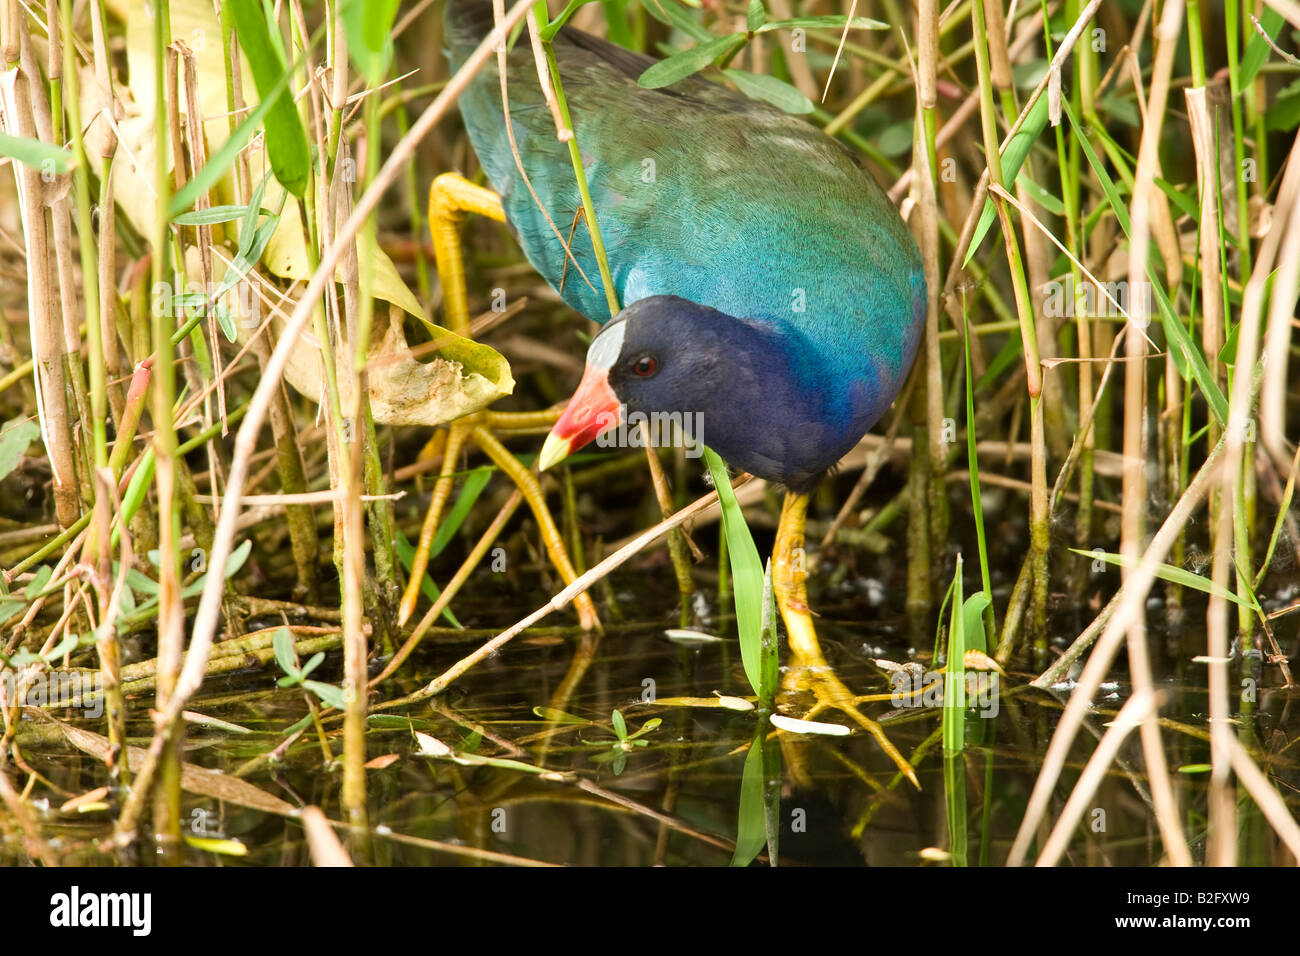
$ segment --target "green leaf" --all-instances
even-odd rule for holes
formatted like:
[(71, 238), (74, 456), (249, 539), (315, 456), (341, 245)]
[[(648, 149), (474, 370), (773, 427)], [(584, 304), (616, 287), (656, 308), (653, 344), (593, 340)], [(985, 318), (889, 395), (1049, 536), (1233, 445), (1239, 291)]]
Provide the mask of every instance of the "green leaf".
[(62, 640), (42, 657), (48, 662), (52, 662), (75, 650), (80, 642), (80, 636), (74, 632), (68, 632)]
[(914, 136), (913, 132), (914, 122), (910, 116), (902, 120), (890, 124), (883, 128), (876, 136), (876, 147), (883, 156), (890, 157), (899, 157), (907, 153), (912, 149)]
[(987, 367), (985, 372), (978, 381), (975, 387), (976, 393), (981, 392), (1000, 379), (1000, 375), (1004, 370), (1023, 356), (1022, 338), (1019, 327), (1009, 334), (1007, 339), (1003, 346)]
[(342, 13), (349, 55), (360, 73), (371, 87), (377, 87), (382, 83), (393, 53), (391, 31), (398, 5), (397, 0), (352, 0), (344, 5)]
[[(397, 556), (409, 574), (414, 560), (415, 548), (399, 529), (394, 543)], [(421, 592), (430, 603), (435, 603), (442, 592), (427, 571), (421, 583)], [(442, 616), (455, 628), (463, 628), (450, 606), (443, 608)]]
[(649, 742), (644, 741), (640, 741), (636, 739), (648, 733), (652, 732), (662, 725), (662, 718), (655, 717), (648, 720), (643, 724), (641, 728), (627, 738), (630, 741), (634, 741), (639, 745), (644, 745)]
[(129, 588), (140, 593), (155, 596), (159, 594), (159, 586), (157, 582), (135, 568), (128, 568), (126, 575), (126, 583)]
[(1219, 361), (1230, 368), (1234, 368), (1238, 345), (1239, 331), (1242, 326), (1238, 323), (1232, 327), (1225, 339), (1224, 344), (1219, 351)]
[(338, 710), (344, 710), (346, 705), (345, 695), (342, 689), (337, 686), (307, 679), (302, 686), (314, 693), (323, 702), (329, 706)]
[[(1184, 366), (1204, 395), (1211, 410), (1220, 424), (1226, 423), (1228, 412), (1227, 400), (1209, 370), (1204, 357), (1179, 319), (1152, 265), (1148, 263), (1147, 271), (1148, 281), (1155, 297), (1165, 333), (1177, 364), (1179, 359), (1184, 360)], [(1081, 128), (1068, 102), (1063, 100), (1062, 107), (1076, 135), (1076, 139), (1093, 170), (1112, 211), (1125, 234), (1131, 238), (1131, 222), (1126, 206), (1113, 181)]]
[(655, 89), (670, 85), (705, 68), (721, 57), (730, 53), (744, 44), (747, 38), (744, 33), (734, 33), (710, 41), (676, 54), (651, 66), (642, 73), (637, 82), (642, 88)]
[(615, 733), (620, 740), (627, 740), (627, 732), (626, 723), (621, 711), (616, 708), (612, 712), (611, 719)]
[[(1047, 95), (1040, 95), (1018, 132), (1001, 152), (1003, 182), (1012, 182), (1018, 177), (1021, 166), (1036, 141), (1040, 138), (1049, 118)], [(986, 201), (963, 264), (963, 268), (968, 265), (994, 220), (995, 212), (991, 197)]]
[(0, 432), (0, 479), (4, 478), (16, 468), (30, 445), (41, 437), (41, 428), (35, 419), (15, 418), (4, 425)]
[(285, 673), (296, 678), (300, 673), (294, 659), (293, 650), (293, 639), (288, 627), (281, 627), (273, 634), (273, 646), (274, 654), (278, 664)]
[(237, 341), (237, 331), (234, 321), (233, 315), (227, 307), (220, 303), (214, 304), (214, 314), (223, 333), (229, 342), (233, 343)]
[[(547, 11), (545, 4), (540, 2), (535, 4), (539, 21), (544, 23), (538, 34), (544, 43), (549, 43), (559, 31), (580, 8), (594, 0), (569, 0), (562, 11), (548, 23), (544, 22)], [(616, 33), (621, 25), (621, 32), (630, 38), (630, 31), (626, 30), (626, 10), (613, 10), (606, 6), (606, 21)], [(608, 37), (615, 42), (619, 42), (617, 37)]]
[(1170, 200), (1184, 214), (1194, 221), (1199, 221), (1200, 211), (1196, 201), (1196, 195), (1190, 190), (1195, 188), (1195, 183), (1186, 193), (1160, 177), (1155, 177), (1154, 182)]
[(1053, 215), (1065, 216), (1065, 207), (1062, 201), (1049, 191), (1030, 178), (1022, 171), (1016, 181), (1018, 186), (1023, 187), (1033, 200)]
[(254, 232), (249, 249), (238, 253), (231, 262), (214, 294), (214, 298), (218, 298), (232, 289), (248, 275), (257, 263), (280, 222), (277, 215), (261, 223)]
[(301, 669), (300, 674), (305, 677), (318, 667), (325, 659), (325, 652), (321, 651), (312, 656)]
[(1300, 123), (1300, 81), (1296, 81), (1280, 92), (1265, 112), (1266, 129), (1273, 131), (1285, 131), (1293, 129)]
[(34, 573), (33, 577), (24, 590), (24, 595), (29, 601), (38, 597), (48, 584), (52, 577), (52, 568), (47, 565), (41, 565)]
[(766, 12), (762, 0), (751, 0), (747, 14), (747, 29), (751, 32), (755, 32), (763, 25), (766, 20)]
[(847, 23), (849, 29), (886, 30), (890, 28), (888, 23), (864, 17), (855, 17), (850, 21), (843, 15), (823, 15), (779, 20), (767, 22), (755, 32), (762, 33), (778, 30), (801, 29), (813, 29), (843, 31)]
[(724, 69), (724, 74), (735, 83), (738, 89), (748, 97), (766, 102), (792, 114), (803, 114), (812, 112), (814, 105), (803, 93), (790, 84), (775, 77), (750, 72), (734, 68)]
[(241, 219), (238, 236), (240, 253), (247, 254), (252, 248), (257, 226), (261, 213), (261, 205), (267, 184), (272, 174), (269, 169), (259, 181)]
[[(1190, 375), (1206, 398), (1209, 407), (1221, 425), (1226, 424), (1229, 412), (1227, 400), (1211, 373), (1200, 345), (1197, 341), (1192, 339), (1158, 280), (1152, 266), (1148, 265), (1147, 275), (1155, 297), (1163, 328), (1169, 342), (1168, 347), (1175, 357), (1175, 364), (1180, 366), (1180, 373), (1185, 380)], [(1180, 357), (1184, 362), (1178, 363)]]
[(742, 774), (735, 848), (730, 865), (734, 867), (747, 867), (763, 849), (767, 841), (763, 795), (763, 759), (764, 735), (760, 730), (747, 753)]
[[(227, 559), (222, 579), (228, 579), (238, 572), (246, 561), (252, 549), (252, 539), (245, 539), (231, 554)], [(182, 600), (200, 594), (205, 586), (207, 574), (203, 574), (181, 590)]]
[(763, 685), (761, 663), (761, 631), (763, 584), (763, 566), (733, 490), (724, 464), (714, 451), (704, 447), (704, 458), (719, 496), (733, 581), (734, 600), (743, 668), (751, 686), (758, 695)]
[[(1252, 83), (1269, 56), (1271, 50), (1267, 42), (1253, 26), (1239, 69), (1238, 88), (1243, 90)], [(1275, 41), (1284, 22), (1282, 14), (1266, 5), (1260, 20), (1260, 25), (1269, 38)]]
[(1116, 120), (1130, 127), (1138, 127), (1141, 123), (1141, 116), (1135, 101), (1127, 95), (1120, 95), (1113, 92), (1102, 97), (1098, 105), (1099, 112), (1112, 120)]
[(987, 654), (988, 651), (983, 619), (984, 612), (991, 602), (989, 597), (984, 591), (979, 591), (969, 597), (963, 605), (963, 620), (965, 651), (977, 651)]
[(440, 523), (430, 547), (429, 555), (430, 561), (439, 555), (459, 529), (491, 477), (494, 470), (488, 466), (472, 469), (467, 475), (457, 500), (445, 519)]
[(699, 43), (708, 42), (712, 37), (708, 30), (696, 21), (673, 0), (645, 0), (644, 9), (662, 23), (680, 30)]
[(964, 602), (962, 577), (963, 561), (958, 553), (952, 586), (952, 599), (950, 616), (942, 715), (942, 736), (944, 754), (958, 753), (965, 747), (965, 679), (964, 658), (966, 649)]
[(36, 139), (13, 136), (0, 131), (0, 157), (9, 157), (39, 172), (51, 168), (58, 173), (66, 173), (72, 170), (75, 164), (74, 155), (69, 151)]
[(128, 587), (122, 589), (118, 607), (118, 616), (128, 615), (136, 610), (136, 604), (133, 591)]
[[(1249, 596), (1243, 597), (1230, 590), (1217, 585), (1211, 580), (1184, 568), (1162, 563), (1156, 566), (1156, 576), (1165, 581), (1225, 599), (1256, 611), (1260, 611), (1259, 604)], [(1086, 558), (1100, 558), (1110, 564), (1124, 568), (1135, 568), (1139, 563), (1119, 554), (1070, 548), (1071, 551)]]
[(568, 725), (589, 726), (593, 721), (553, 708), (541, 706), (535, 706), (532, 711), (536, 716), (550, 722)]
[(290, 90), (286, 87), (275, 93), (279, 80), (286, 67), (279, 43), (273, 41), (263, 8), (259, 0), (226, 0), (234, 17), (237, 38), (251, 68), (260, 99), (273, 101), (265, 120), (265, 138), (268, 157), (277, 179), (286, 190), (302, 200), (306, 189), (310, 163), (310, 153), (304, 128)]
[(243, 857), (247, 855), (248, 849), (246, 845), (235, 839), (201, 837), (183, 833), (183, 838), (188, 845), (198, 850), (225, 856)]
[(249, 211), (252, 206), (219, 205), (205, 209), (186, 212), (172, 217), (172, 222), (177, 225), (186, 225), (193, 226), (218, 224), (243, 219)]

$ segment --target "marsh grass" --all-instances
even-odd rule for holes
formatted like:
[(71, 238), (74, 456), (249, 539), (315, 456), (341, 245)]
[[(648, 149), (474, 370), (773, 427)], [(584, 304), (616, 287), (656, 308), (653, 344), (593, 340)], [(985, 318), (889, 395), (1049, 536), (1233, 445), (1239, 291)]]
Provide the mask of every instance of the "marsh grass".
[[(911, 758), (943, 760), (949, 861), (970, 864), (968, 792), (982, 800), (978, 863), (1055, 861), (1068, 850), (1088, 801), (1134, 731), (1164, 862), (1226, 864), (1300, 859), (1294, 762), (1254, 729), (1259, 712), (1294, 694), (1297, 438), (1291, 360), (1300, 274), (1300, 66), (1294, 4), (958, 0), (860, 0), (850, 4), (749, 0), (696, 9), (671, 0), (615, 0), (554, 10), (523, 0), (497, 12), (550, 73), (558, 135), (566, 134), (594, 245), (600, 229), (550, 40), (563, 20), (667, 58), (641, 81), (660, 86), (697, 70), (808, 117), (864, 157), (900, 204), (918, 240), (930, 293), (923, 351), (894, 410), (816, 499), (814, 513), (836, 516), (809, 562), (812, 582), (898, 548), (915, 647), (938, 630), (948, 689), (939, 725)], [(396, 601), (418, 532), (424, 473), (440, 466), (439, 440), (411, 465), (428, 432), (376, 421), (371, 384), (382, 377), (371, 342), (404, 307), (393, 277), (426, 315), (407, 320), (412, 346), (465, 363), (483, 360), (430, 323), (442, 296), (428, 269), (421, 195), (439, 172), (475, 169), (452, 113), (468, 77), (498, 52), (486, 42), (455, 78), (445, 74), (436, 4), (276, 5), (232, 1), (194, 33), (196, 0), (160, 4), (161, 17), (129, 25), (127, 3), (4, 6), (0, 293), (0, 648), (4, 672), (24, 680), (86, 668), (101, 676), (105, 716), (77, 746), (102, 748), (117, 847), (153, 833), (172, 860), (182, 859), (183, 713), (242, 654), (302, 679), (320, 651), (343, 648), (340, 684), (304, 694), (277, 747), (315, 748), (342, 767), (341, 808), (355, 859), (370, 859), (367, 744), (377, 717), (431, 699), (593, 587), (618, 631), (620, 615), (665, 616), (615, 599), (611, 573), (668, 540), (680, 597), (679, 624), (700, 623), (693, 591), (717, 578), (718, 608), (735, 618), (742, 667), (765, 713), (777, 683), (758, 546), (774, 521), (772, 495), (710, 463), (722, 508), (682, 457), (626, 454), (574, 458), (563, 477), (566, 537), (588, 570), (542, 605), (429, 680), (413, 671), (421, 639), (454, 639), (485, 563), (535, 576), (535, 533), (491, 464), (453, 471), (460, 493), (432, 544), (423, 620), (399, 627)], [(481, 335), (512, 360), (520, 411), (563, 400), (579, 353), (578, 329), (500, 231), (469, 223), (471, 302), (500, 282), (530, 302)], [(960, 699), (969, 650), (993, 656), (1025, 693), (1070, 692), (1012, 846), (990, 848), (995, 740)], [(1195, 804), (1178, 782), (1179, 731), (1162, 724), (1149, 617), (1185, 635), (1187, 666), (1208, 685), (1205, 800)], [(775, 861), (780, 749), (759, 729), (747, 751), (734, 862)], [(4, 699), (2, 814), (47, 863), (54, 855), (23, 805), (45, 785), (22, 761), (18, 698)], [(1126, 681), (1132, 696), (1081, 769), (1066, 760), (1104, 680)], [(593, 661), (595, 638), (583, 638), (545, 707), (562, 714)], [(716, 566), (691, 565), (683, 528), (722, 520)], [(127, 767), (127, 724), (143, 715), (147, 691), (158, 715), (135, 773)], [(299, 232), (306, 271), (290, 276), (273, 253), (282, 228)], [(283, 377), (304, 353), (317, 370), (314, 393), (288, 389)], [(544, 769), (547, 754), (481, 735), (517, 763)], [(1266, 821), (1264, 849), (1238, 847), (1239, 821)], [(224, 797), (275, 814), (284, 808), (231, 783)], [(257, 321), (239, 329), (229, 292), (259, 304)], [(148, 192), (159, 214), (141, 220), (122, 181)], [(221, 51), (224, 71), (205, 76), (196, 66), (205, 44)], [(111, 98), (160, 104), (137, 125)], [(580, 775), (569, 784), (611, 803), (620, 798)], [(145, 641), (145, 659), (123, 664), (126, 638)], [(511, 442), (521, 458), (535, 452), (535, 437)], [(1060, 817), (1042, 848), (1036, 838), (1049, 816)], [(1205, 817), (1204, 853), (1189, 833)], [(472, 761), (464, 746), (435, 759)], [(602, 262), (611, 313), (619, 306)]]

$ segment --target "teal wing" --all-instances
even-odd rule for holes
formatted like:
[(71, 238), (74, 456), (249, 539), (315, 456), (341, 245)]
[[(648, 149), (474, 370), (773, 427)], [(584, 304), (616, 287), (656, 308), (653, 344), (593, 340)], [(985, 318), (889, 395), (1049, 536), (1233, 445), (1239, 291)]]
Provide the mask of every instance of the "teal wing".
[[(642, 89), (635, 80), (655, 60), (568, 28), (555, 38), (556, 55), (619, 300), (624, 304), (652, 295), (677, 295), (737, 316), (796, 326), (845, 372), (860, 375), (869, 355), (898, 357), (892, 368), (873, 367), (872, 379), (894, 379), (911, 364), (924, 307), (924, 280), (915, 244), (885, 194), (845, 148), (805, 122), (697, 75), (657, 90)], [(609, 316), (566, 145), (559, 141), (539, 87), (530, 49), (524, 37), (508, 55), (507, 85), (513, 132), (533, 190), (565, 240), (590, 284), (565, 263), (564, 247), (526, 187), (506, 135), (499, 77), (493, 59), (460, 98), (470, 139), (528, 259), (572, 307), (598, 322)], [(447, 19), (452, 64), (457, 66), (491, 26), (491, 7), (482, 0), (453, 0)]]

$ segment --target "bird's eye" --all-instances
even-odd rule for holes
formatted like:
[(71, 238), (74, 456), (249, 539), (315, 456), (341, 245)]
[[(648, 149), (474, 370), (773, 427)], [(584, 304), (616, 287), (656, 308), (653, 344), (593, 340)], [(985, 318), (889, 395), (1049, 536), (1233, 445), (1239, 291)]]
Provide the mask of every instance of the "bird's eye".
[(632, 371), (639, 377), (650, 377), (656, 373), (658, 366), (656, 359), (652, 356), (648, 355), (644, 355), (635, 361), (632, 367)]

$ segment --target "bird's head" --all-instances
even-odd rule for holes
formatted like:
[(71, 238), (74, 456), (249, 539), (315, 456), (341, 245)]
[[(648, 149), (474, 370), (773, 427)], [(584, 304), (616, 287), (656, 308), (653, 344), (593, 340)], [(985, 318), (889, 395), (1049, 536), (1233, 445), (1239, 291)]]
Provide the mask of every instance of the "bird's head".
[(580, 385), (545, 442), (539, 464), (544, 470), (636, 415), (645, 417), (660, 440), (669, 436), (656, 414), (685, 430), (690, 440), (706, 443), (732, 465), (791, 486), (805, 485), (835, 463), (838, 443), (828, 432), (828, 394), (833, 384), (818, 376), (819, 365), (792, 330), (734, 317), (700, 304), (674, 296), (651, 296), (629, 305), (592, 340)]
[(589, 347), (582, 381), (543, 446), (540, 464), (543, 470), (621, 424), (628, 411), (648, 413), (682, 411), (701, 397), (700, 376), (717, 370), (717, 326), (731, 317), (688, 300), (672, 296), (654, 296), (632, 303), (601, 329)]

